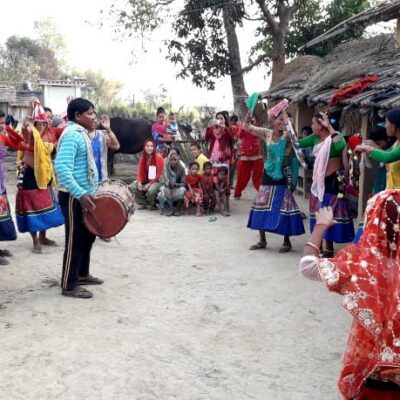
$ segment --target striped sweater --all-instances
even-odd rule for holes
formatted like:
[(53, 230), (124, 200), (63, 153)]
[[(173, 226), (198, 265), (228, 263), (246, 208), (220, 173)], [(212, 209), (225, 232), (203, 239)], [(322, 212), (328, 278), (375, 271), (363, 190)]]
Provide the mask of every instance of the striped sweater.
[(88, 155), (86, 143), (81, 131), (83, 128), (78, 125), (76, 130), (70, 128), (76, 124), (69, 122), (67, 126), (68, 131), (63, 133), (55, 162), (55, 169), (60, 186), (60, 190), (69, 192), (75, 198), (79, 199), (86, 194), (94, 194), (98, 186), (98, 174), (96, 173), (91, 184), (89, 179), (88, 166)]

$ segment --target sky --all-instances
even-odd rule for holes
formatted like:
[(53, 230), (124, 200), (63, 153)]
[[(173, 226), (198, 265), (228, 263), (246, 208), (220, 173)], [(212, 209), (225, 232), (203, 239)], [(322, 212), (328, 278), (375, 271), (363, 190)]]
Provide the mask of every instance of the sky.
[[(0, 42), (4, 43), (10, 35), (33, 36), (33, 22), (50, 17), (54, 20), (65, 39), (67, 47), (66, 57), (68, 64), (81, 70), (90, 69), (102, 72), (106, 77), (121, 81), (124, 86), (121, 96), (126, 99), (134, 96), (136, 100), (140, 100), (146, 90), (156, 92), (160, 85), (166, 86), (173, 108), (200, 106), (210, 106), (232, 109), (232, 95), (229, 77), (217, 82), (216, 90), (212, 92), (195, 87), (190, 80), (176, 79), (177, 69), (174, 65), (165, 59), (166, 50), (163, 40), (171, 36), (167, 26), (151, 34), (150, 41), (145, 43), (146, 52), (142, 50), (142, 41), (117, 36), (113, 31), (111, 21), (105, 21), (105, 26), (100, 27), (101, 15), (100, 10), (108, 7), (113, 3), (124, 3), (124, 0), (100, 0), (94, 1), (72, 0), (67, 1), (43, 0), (39, 3), (20, 0), (14, 0), (7, 3), (7, 15), (17, 16), (13, 18), (2, 18), (0, 25)], [(264, 66), (246, 75), (245, 82), (248, 93), (267, 89), (269, 82)], [(241, 53), (244, 64), (254, 34), (253, 28), (248, 26), (238, 30)], [(136, 62), (132, 64), (131, 49), (135, 49)]]

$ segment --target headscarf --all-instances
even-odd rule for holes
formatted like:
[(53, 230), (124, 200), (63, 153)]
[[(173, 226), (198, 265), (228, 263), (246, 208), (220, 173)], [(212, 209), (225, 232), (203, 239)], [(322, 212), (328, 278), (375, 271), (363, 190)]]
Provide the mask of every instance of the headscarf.
[[(171, 150), (167, 158), (165, 165), (164, 171), (160, 182), (168, 186), (174, 186), (178, 183), (185, 183), (185, 171), (184, 167), (180, 164), (180, 158), (178, 154), (175, 150)], [(171, 167), (170, 160), (172, 156), (176, 156), (178, 159), (178, 161), (175, 172)]]
[[(349, 246), (339, 251), (334, 259), (319, 259), (317, 263), (321, 276), (330, 290), (338, 292), (344, 296), (342, 305), (351, 314), (354, 319), (343, 362), (344, 364), (339, 382), (339, 388), (345, 396), (351, 398), (356, 397), (365, 379), (373, 373), (378, 373), (386, 379), (396, 380), (400, 366), (400, 210), (400, 190), (387, 190), (372, 197), (368, 203), (365, 215), (365, 227), (364, 232), (358, 244)], [(392, 369), (397, 369), (396, 374)]]

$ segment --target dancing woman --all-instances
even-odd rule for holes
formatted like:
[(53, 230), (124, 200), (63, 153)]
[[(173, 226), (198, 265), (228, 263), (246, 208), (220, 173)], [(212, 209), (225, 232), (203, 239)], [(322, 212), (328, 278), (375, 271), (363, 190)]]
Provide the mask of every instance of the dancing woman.
[(346, 400), (395, 400), (400, 398), (400, 300), (399, 296), (400, 286), (400, 190), (386, 190), (370, 199), (365, 214), (365, 230), (358, 244), (352, 244), (339, 251), (333, 259), (319, 258), (319, 249), (325, 233), (334, 223), (332, 208), (322, 208), (316, 214), (316, 223), (315, 228), (304, 250), (304, 255), (300, 262), (300, 272), (310, 280), (322, 281), (329, 290), (336, 292), (343, 296), (342, 306), (353, 316), (353, 323), (350, 332), (339, 381), (339, 388)]
[(312, 232), (316, 223), (315, 214), (321, 207), (332, 207), (336, 224), (326, 231), (324, 238), (326, 242), (326, 250), (325, 254), (329, 257), (334, 255), (334, 250), (333, 243), (350, 243), (354, 238), (354, 225), (348, 209), (347, 203), (344, 197), (345, 175), (343, 160), (343, 154), (346, 148), (346, 143), (342, 135), (334, 130), (327, 115), (318, 112), (313, 118), (312, 123), (313, 134), (305, 138), (299, 140), (300, 148), (307, 148), (313, 147), (313, 151), (315, 158), (311, 191), (310, 200), (310, 231)]
[(370, 140), (367, 144), (361, 145), (356, 148), (356, 151), (366, 152), (372, 160), (386, 164), (387, 164), (387, 178), (386, 189), (400, 189), (400, 109), (394, 109), (389, 111), (386, 118), (386, 131), (389, 137), (396, 137), (396, 141), (389, 151), (377, 149)]
[(266, 157), (261, 184), (249, 215), (248, 228), (259, 231), (260, 238), (258, 242), (250, 247), (250, 250), (263, 249), (267, 246), (266, 236), (265, 232), (275, 233), (284, 237), (283, 244), (278, 252), (283, 253), (290, 251), (292, 247), (290, 237), (305, 234), (301, 213), (290, 188), (290, 176), (288, 167), (292, 151), (292, 145), (285, 132), (285, 128), (288, 116), (285, 111), (287, 105), (283, 102), (269, 111), (269, 118), (272, 118), (273, 130), (245, 124), (244, 129), (264, 140), (266, 144)]

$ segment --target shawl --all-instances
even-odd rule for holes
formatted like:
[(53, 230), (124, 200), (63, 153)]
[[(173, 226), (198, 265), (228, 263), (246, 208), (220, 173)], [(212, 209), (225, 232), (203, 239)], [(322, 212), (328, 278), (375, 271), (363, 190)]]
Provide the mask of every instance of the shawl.
[(353, 244), (339, 251), (334, 259), (318, 259), (317, 263), (321, 278), (329, 289), (343, 295), (342, 305), (354, 318), (346, 349), (339, 384), (339, 388), (345, 397), (356, 398), (366, 378), (370, 376), (392, 380), (399, 384), (400, 354), (400, 245), (400, 190), (387, 190), (378, 194), (369, 200), (365, 213), (364, 232), (358, 244)]
[(324, 197), (325, 191), (325, 176), (328, 163), (329, 159), (330, 151), (332, 140), (331, 136), (328, 136), (325, 140), (314, 148), (315, 151), (314, 154), (316, 157), (314, 162), (312, 182), (311, 190), (312, 194), (318, 198), (322, 202)]
[(165, 165), (163, 173), (160, 179), (161, 183), (168, 187), (174, 187), (178, 184), (181, 184), (185, 183), (185, 170), (180, 162), (177, 163), (175, 172), (172, 168), (170, 164), (170, 159), (172, 155), (177, 156), (179, 161), (179, 157), (175, 151), (171, 151), (168, 156)]
[[(224, 162), (231, 159), (233, 147), (233, 139), (231, 133), (230, 128), (223, 127), (220, 134), (218, 134), (219, 138), (219, 146), (220, 156), (223, 158), (218, 161)], [(209, 145), (208, 158), (210, 159), (212, 154), (214, 145), (217, 138), (215, 134), (213, 126), (206, 129), (205, 140), (211, 144)]]
[[(156, 145), (153, 139), (148, 139), (144, 141), (143, 149), (143, 153), (139, 161), (139, 164), (137, 178), (137, 182), (144, 183), (148, 182), (148, 174), (149, 166), (156, 166), (156, 176), (150, 183), (158, 182), (160, 178), (164, 168), (164, 160), (162, 156), (156, 152)], [(145, 148), (148, 142), (153, 142), (154, 148), (151, 158), (150, 163), (148, 163), (148, 156), (145, 152)]]
[(54, 145), (55, 144), (43, 141), (40, 132), (34, 127), (32, 127), (32, 132), (34, 140), (34, 172), (37, 185), (39, 189), (46, 189), (50, 181), (52, 182), (52, 186), (55, 187), (56, 185), (56, 179), (54, 171), (53, 164), (51, 159), (51, 155), (54, 149)]
[(92, 144), (88, 135), (88, 131), (82, 126), (78, 124), (71, 121), (63, 131), (58, 141), (57, 150), (58, 150), (61, 144), (64, 135), (70, 132), (76, 132), (80, 134), (84, 140), (86, 148), (87, 154), (87, 162), (88, 178), (89, 184), (93, 185), (98, 174), (97, 168), (93, 154)]

